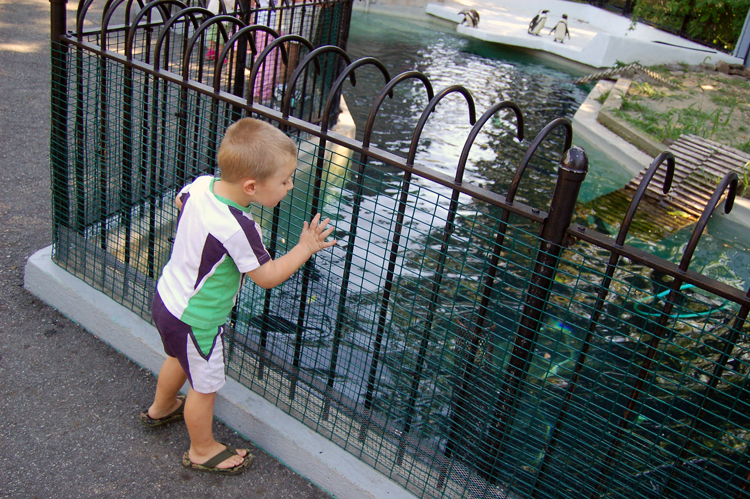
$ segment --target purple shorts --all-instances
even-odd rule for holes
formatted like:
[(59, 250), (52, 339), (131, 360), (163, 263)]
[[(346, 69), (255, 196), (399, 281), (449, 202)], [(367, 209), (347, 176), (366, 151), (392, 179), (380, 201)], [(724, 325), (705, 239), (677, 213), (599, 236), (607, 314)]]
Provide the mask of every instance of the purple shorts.
[(156, 326), (160, 334), (165, 352), (168, 356), (177, 358), (186, 374), (193, 389), (200, 393), (208, 394), (217, 392), (226, 382), (223, 338), (224, 334), (224, 325), (219, 326), (211, 330), (206, 330), (193, 327), (181, 321), (168, 311), (157, 291), (152, 302), (152, 315)]

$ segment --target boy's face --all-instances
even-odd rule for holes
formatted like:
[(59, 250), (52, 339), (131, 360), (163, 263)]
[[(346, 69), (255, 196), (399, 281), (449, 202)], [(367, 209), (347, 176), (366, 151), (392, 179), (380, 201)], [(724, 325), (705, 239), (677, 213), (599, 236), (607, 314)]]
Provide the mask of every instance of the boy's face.
[(275, 207), (286, 195), (293, 187), (293, 177), (297, 164), (296, 158), (295, 158), (282, 168), (275, 174), (263, 181), (256, 184), (256, 194), (255, 201), (265, 207)]

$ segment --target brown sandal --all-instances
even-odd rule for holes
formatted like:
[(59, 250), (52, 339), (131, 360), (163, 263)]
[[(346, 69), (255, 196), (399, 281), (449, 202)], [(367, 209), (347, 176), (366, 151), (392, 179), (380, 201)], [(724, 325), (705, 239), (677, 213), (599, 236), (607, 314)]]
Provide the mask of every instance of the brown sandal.
[(238, 465), (231, 468), (217, 468), (218, 465), (228, 458), (239, 454), (235, 448), (227, 444), (225, 449), (202, 464), (193, 463), (189, 458), (189, 452), (185, 452), (182, 459), (182, 465), (186, 468), (195, 471), (199, 471), (223, 475), (233, 475), (238, 474), (246, 470), (253, 463), (253, 457), (249, 450), (245, 449), (247, 453), (243, 456), (243, 461)]
[(148, 415), (148, 409), (145, 409), (140, 415), (140, 421), (144, 426), (152, 428), (161, 426), (166, 424), (184, 419), (185, 396), (178, 396), (177, 398), (180, 402), (179, 407), (169, 414), (161, 418), (157, 419), (153, 418)]

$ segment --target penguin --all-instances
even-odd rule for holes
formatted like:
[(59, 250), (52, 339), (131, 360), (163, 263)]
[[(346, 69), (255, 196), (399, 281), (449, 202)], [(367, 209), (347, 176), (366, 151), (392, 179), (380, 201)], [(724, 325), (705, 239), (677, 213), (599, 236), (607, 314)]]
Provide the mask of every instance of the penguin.
[(539, 36), (540, 31), (542, 30), (545, 24), (547, 17), (548, 10), (542, 10), (530, 21), (528, 29), (528, 33), (537, 36)]
[(563, 14), (562, 19), (558, 22), (556, 26), (550, 30), (550, 34), (555, 32), (554, 41), (557, 42), (563, 43), (566, 35), (570, 40), (570, 35), (567, 24), (567, 14)]
[(479, 13), (473, 9), (464, 9), (459, 12), (460, 15), (463, 15), (463, 19), (461, 23), (466, 25), (470, 27), (477, 27), (480, 19)]

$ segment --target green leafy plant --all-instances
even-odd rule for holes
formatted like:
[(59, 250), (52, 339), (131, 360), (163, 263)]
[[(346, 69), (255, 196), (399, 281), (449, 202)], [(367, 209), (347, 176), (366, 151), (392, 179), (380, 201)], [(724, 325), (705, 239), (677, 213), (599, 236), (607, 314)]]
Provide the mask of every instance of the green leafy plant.
[(736, 107), (738, 103), (737, 97), (732, 95), (720, 94), (711, 94), (710, 100), (715, 104), (719, 106), (725, 106)]
[(630, 88), (629, 93), (632, 93), (632, 95), (636, 95), (643, 96), (656, 100), (663, 100), (666, 96), (666, 92), (662, 89), (655, 87), (646, 81), (642, 83), (633, 83)]
[(735, 108), (731, 107), (728, 111), (718, 108), (710, 113), (705, 111), (694, 103), (685, 108), (674, 108), (662, 113), (654, 111), (651, 107), (628, 96), (624, 99), (621, 107), (617, 114), (631, 124), (654, 136), (658, 140), (662, 141), (666, 139), (674, 140), (683, 134), (692, 134), (711, 139), (728, 125)]
[(605, 104), (604, 103), (610, 95), (611, 94), (611, 90), (607, 90), (594, 99), (601, 104)]
[(722, 82), (726, 84), (731, 88), (733, 87), (739, 89), (746, 90), (750, 89), (750, 83), (747, 79), (727, 78), (722, 78)]
[(679, 33), (684, 29), (687, 35), (722, 47), (727, 51), (733, 50), (742, 29), (750, 4), (750, 0), (638, 0), (633, 12), (633, 20), (641, 19), (666, 29)]
[[(744, 165), (742, 170), (739, 175), (739, 187), (738, 191), (746, 198), (750, 193), (750, 161)], [(750, 141), (747, 143), (750, 144)]]

